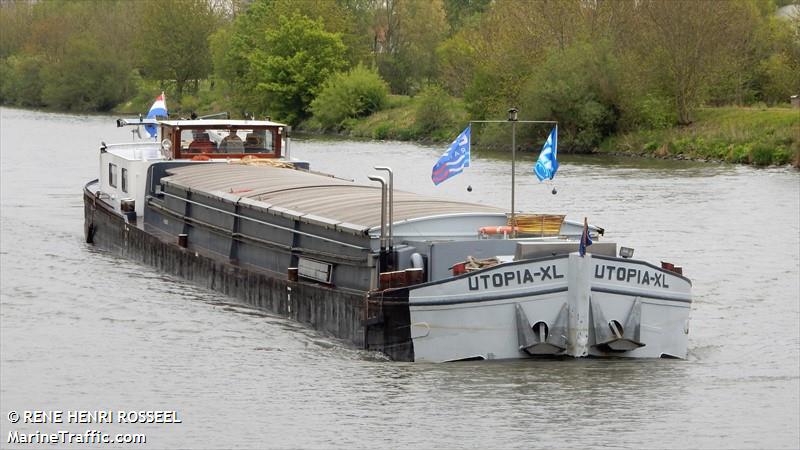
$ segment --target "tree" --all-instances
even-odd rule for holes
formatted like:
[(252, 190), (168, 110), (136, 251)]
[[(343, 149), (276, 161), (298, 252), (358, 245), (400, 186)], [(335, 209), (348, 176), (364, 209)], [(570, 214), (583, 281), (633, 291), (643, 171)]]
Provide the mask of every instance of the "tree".
[(294, 13), (291, 17), (279, 16), (277, 28), (266, 32), (264, 49), (255, 49), (248, 58), (249, 66), (246, 83), (253, 88), (248, 103), (258, 111), (271, 113), (291, 123), (295, 124), (309, 116), (309, 106), (319, 91), (324, 81), (332, 74), (346, 67), (346, 62), (343, 56), (346, 50), (339, 35), (325, 31), (322, 23)]
[(0, 78), (0, 99), (4, 103), (8, 103), (36, 107), (43, 106), (42, 99), (42, 92), (44, 85), (42, 78), (42, 67), (46, 67), (46, 62), (41, 56), (22, 53), (3, 60), (2, 71)]
[(107, 111), (133, 95), (134, 89), (131, 79), (131, 70), (126, 61), (104, 57), (105, 53), (99, 42), (92, 35), (75, 35), (65, 45), (65, 57), (60, 61), (44, 68), (42, 76), (45, 82), (41, 95), (43, 102), (49, 106), (61, 109), (83, 111)]
[(721, 79), (721, 74), (730, 73), (729, 64), (736, 59), (753, 29), (753, 22), (757, 12), (751, 2), (713, 2), (713, 8), (709, 3), (690, 0), (647, 0), (638, 3), (639, 21), (633, 29), (636, 38), (632, 41), (638, 62), (635, 67), (648, 69), (654, 85), (666, 89), (674, 100), (679, 123), (688, 124), (692, 122), (691, 111), (701, 103), (714, 80)]
[(608, 42), (582, 43), (578, 42), (562, 50), (554, 48), (546, 59), (536, 69), (529, 80), (523, 85), (519, 104), (526, 117), (536, 120), (557, 120), (559, 124), (559, 146), (570, 152), (590, 152), (606, 137), (612, 132), (617, 118), (615, 114), (616, 91), (612, 88), (616, 83), (616, 74), (619, 70), (617, 61), (612, 54)]
[(758, 67), (756, 85), (761, 95), (761, 99), (769, 103), (779, 103), (786, 102), (789, 96), (800, 93), (800, 41), (800, 14), (794, 17), (787, 17), (772, 18), (769, 23), (768, 39), (769, 49), (764, 52), (767, 56), (760, 61)]
[(386, 0), (381, 2), (376, 12), (375, 33), (375, 45), (374, 49), (378, 68), (381, 75), (390, 85), (393, 92), (406, 94), (413, 91), (435, 76), (437, 67), (436, 48), (449, 31), (442, 0), (417, 1), (413, 0)]
[(444, 8), (446, 12), (447, 20), (452, 31), (456, 32), (473, 18), (478, 16), (486, 10), (490, 4), (490, 0), (444, 0)]
[(196, 81), (207, 77), (211, 71), (211, 57), (209, 49), (209, 37), (217, 25), (217, 18), (207, 0), (160, 0), (143, 2), (139, 27), (139, 62), (144, 77), (150, 79), (175, 82), (177, 95), (181, 96), (187, 83), (192, 80)]
[(314, 116), (325, 129), (340, 129), (347, 119), (360, 117), (368, 115), (379, 110), (385, 105), (388, 95), (388, 87), (385, 81), (380, 78), (376, 71), (366, 68), (362, 65), (358, 65), (346, 73), (338, 73), (328, 78), (325, 82), (320, 93), (313, 101), (311, 106)]
[(469, 83), (472, 81), (475, 68), (478, 63), (476, 60), (476, 51), (471, 42), (471, 34), (466, 30), (462, 30), (441, 43), (436, 50), (436, 54), (439, 68), (438, 77), (443, 86), (451, 95), (462, 96)]

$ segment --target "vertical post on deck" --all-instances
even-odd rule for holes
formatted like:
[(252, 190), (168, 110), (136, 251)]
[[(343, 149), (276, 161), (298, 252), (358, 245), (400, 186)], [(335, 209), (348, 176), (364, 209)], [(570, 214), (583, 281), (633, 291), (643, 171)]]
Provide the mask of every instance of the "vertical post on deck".
[(510, 121), (512, 125), (512, 153), (511, 176), (511, 237), (515, 239), (517, 235), (516, 230), (515, 207), (515, 158), (516, 148), (515, 137), (518, 108), (513, 107), (508, 110), (508, 121)]

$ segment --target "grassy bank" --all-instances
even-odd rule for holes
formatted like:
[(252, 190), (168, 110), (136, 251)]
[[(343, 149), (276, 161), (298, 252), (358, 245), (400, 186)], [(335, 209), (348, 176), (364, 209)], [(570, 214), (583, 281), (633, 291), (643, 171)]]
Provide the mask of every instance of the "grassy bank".
[[(651, 130), (643, 130), (613, 135), (604, 139), (596, 153), (636, 156), (652, 158), (719, 161), (760, 166), (792, 164), (800, 168), (800, 110), (787, 107), (760, 108), (738, 107), (703, 108), (695, 112), (695, 122), (688, 126)], [(395, 95), (390, 96), (384, 109), (366, 117), (346, 120), (338, 132), (323, 131), (313, 118), (297, 127), (298, 131), (314, 134), (337, 134), (342, 136), (367, 139), (412, 141), (447, 144), (463, 129), (469, 118), (462, 100), (434, 93), (412, 97)], [(222, 94), (209, 83), (201, 83), (195, 95), (184, 95), (180, 103), (167, 97), (171, 113), (187, 116), (194, 110), (201, 114), (228, 110), (238, 117), (229, 107)], [(117, 108), (119, 112), (147, 111), (152, 101), (151, 95), (140, 95)], [(153, 92), (159, 89), (155, 86), (149, 86), (141, 92)]]
[[(694, 124), (655, 130), (644, 130), (614, 135), (605, 139), (595, 152), (599, 153), (669, 159), (683, 159), (717, 161), (760, 166), (793, 164), (800, 168), (800, 110), (786, 107), (764, 108), (721, 107), (700, 109), (696, 112)], [(420, 109), (424, 107), (418, 99), (394, 95), (389, 107), (365, 118), (349, 120), (339, 134), (347, 136), (384, 140), (410, 140), (426, 142), (448, 143), (462, 128), (469, 118), (460, 101), (454, 101), (442, 106), (446, 112), (444, 120), (432, 127), (426, 127), (419, 121)]]
[[(413, 97), (398, 95), (390, 95), (386, 107), (366, 117), (347, 119), (337, 134), (350, 137), (383, 140), (415, 141), (429, 143), (449, 142), (462, 130), (468, 119), (463, 100), (450, 97), (439, 92), (434, 92)], [(324, 133), (313, 118), (301, 125), (298, 129), (310, 133)]]
[(761, 166), (790, 164), (800, 167), (800, 110), (788, 108), (762, 108), (722, 107), (701, 109), (696, 112), (694, 123), (688, 126), (656, 130), (645, 130), (612, 136), (605, 140), (599, 148), (600, 153), (634, 155), (647, 157), (721, 161)]
[(220, 88), (206, 79), (199, 82), (196, 90), (192, 89), (193, 92), (186, 92), (180, 97), (175, 94), (173, 86), (163, 87), (157, 82), (138, 80), (137, 95), (125, 102), (114, 107), (112, 113), (130, 115), (146, 114), (149, 110), (159, 92), (165, 90), (167, 107), (171, 116), (176, 117), (189, 117), (193, 111), (200, 115), (222, 112), (229, 112), (239, 118), (229, 100)]

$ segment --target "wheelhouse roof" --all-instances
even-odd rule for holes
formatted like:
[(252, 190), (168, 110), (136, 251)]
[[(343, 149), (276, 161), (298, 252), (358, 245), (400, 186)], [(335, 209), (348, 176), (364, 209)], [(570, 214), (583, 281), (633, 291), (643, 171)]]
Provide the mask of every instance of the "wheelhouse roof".
[[(366, 185), (309, 172), (282, 168), (217, 163), (213, 164), (197, 164), (168, 169), (170, 176), (162, 179), (162, 183), (221, 197), (247, 198), (250, 204), (265, 209), (273, 209), (283, 215), (289, 213), (303, 221), (333, 225), (362, 233), (380, 226), (381, 190), (378, 185)], [(429, 217), (457, 214), (504, 214), (503, 210), (495, 207), (433, 198), (407, 192), (394, 190), (394, 221), (398, 222)]]
[(214, 128), (218, 128), (237, 127), (241, 128), (256, 127), (285, 127), (285, 124), (270, 121), (260, 120), (233, 120), (211, 119), (196, 119), (194, 120), (159, 120), (158, 123), (164, 125), (174, 127), (191, 127)]

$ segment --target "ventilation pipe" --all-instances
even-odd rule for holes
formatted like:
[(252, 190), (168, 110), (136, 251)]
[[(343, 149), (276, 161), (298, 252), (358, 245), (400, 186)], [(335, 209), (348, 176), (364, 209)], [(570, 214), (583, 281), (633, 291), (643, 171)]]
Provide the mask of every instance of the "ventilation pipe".
[(386, 181), (383, 177), (377, 176), (368, 176), (369, 180), (381, 183), (381, 195), (380, 244), (380, 262), (379, 273), (387, 270), (387, 261), (387, 235), (386, 231), (387, 203), (387, 186)]
[(393, 196), (393, 170), (389, 167), (381, 166), (377, 166), (373, 169), (378, 170), (387, 171), (389, 176), (388, 180), (388, 244), (390, 251), (393, 249), (393, 207), (394, 203)]

